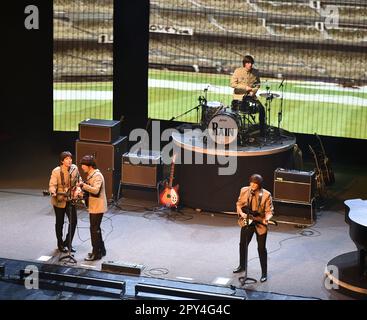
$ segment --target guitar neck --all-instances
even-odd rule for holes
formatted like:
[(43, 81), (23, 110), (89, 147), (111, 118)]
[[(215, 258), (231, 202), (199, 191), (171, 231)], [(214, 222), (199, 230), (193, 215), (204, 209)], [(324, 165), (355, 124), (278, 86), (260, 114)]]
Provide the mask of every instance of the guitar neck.
[(168, 187), (171, 188), (172, 188), (173, 182), (174, 171), (175, 161), (176, 155), (174, 155), (172, 159), (171, 167), (170, 172), (169, 182)]

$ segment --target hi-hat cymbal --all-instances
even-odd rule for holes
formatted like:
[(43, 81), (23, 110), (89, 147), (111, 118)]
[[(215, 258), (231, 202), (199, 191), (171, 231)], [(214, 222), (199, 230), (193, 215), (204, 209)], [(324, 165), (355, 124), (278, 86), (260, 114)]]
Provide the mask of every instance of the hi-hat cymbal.
[(280, 95), (275, 93), (261, 93), (258, 95), (267, 99), (271, 99), (280, 97)]

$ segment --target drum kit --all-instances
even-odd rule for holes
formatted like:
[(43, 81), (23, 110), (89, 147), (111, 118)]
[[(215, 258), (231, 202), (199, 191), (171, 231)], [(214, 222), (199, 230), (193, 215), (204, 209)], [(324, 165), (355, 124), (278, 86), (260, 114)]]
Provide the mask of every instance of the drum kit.
[[(259, 112), (259, 102), (256, 97), (245, 95), (242, 101), (238, 100), (233, 100), (231, 106), (225, 106), (221, 101), (207, 101), (206, 93), (207, 89), (205, 89), (205, 97), (201, 96), (198, 97), (199, 104), (180, 115), (169, 119), (174, 120), (194, 110), (197, 110), (197, 122), (202, 130), (208, 130), (208, 135), (216, 144), (223, 145), (228, 145), (237, 139), (237, 144), (243, 146), (253, 143), (256, 140), (250, 133), (256, 130), (257, 126), (255, 114)], [(280, 95), (275, 93), (271, 93), (267, 85), (267, 91), (258, 95), (265, 99), (265, 124), (266, 128), (263, 142), (272, 141), (272, 132), (270, 124), (270, 113), (272, 100), (280, 97)], [(278, 132), (279, 134), (282, 111), (278, 112)], [(201, 107), (201, 119), (199, 123), (199, 110)], [(282, 99), (281, 100), (281, 109), (282, 107)]]
[[(241, 101), (233, 100), (231, 107), (224, 106), (221, 102), (215, 101), (209, 101), (205, 104), (202, 105), (201, 127), (203, 130), (208, 129), (208, 135), (216, 144), (227, 145), (237, 139), (237, 143), (242, 146), (243, 146), (253, 143), (256, 139), (250, 133), (258, 128), (256, 120), (255, 114), (259, 112), (259, 101), (253, 97), (247, 96)], [(275, 139), (270, 139), (272, 134), (270, 123), (270, 113), (272, 100), (281, 96), (274, 93), (261, 93), (260, 96), (266, 99), (265, 108), (267, 114), (265, 124), (266, 128), (263, 140), (264, 143), (271, 141)], [(280, 119), (278, 122), (278, 130), (280, 125)]]

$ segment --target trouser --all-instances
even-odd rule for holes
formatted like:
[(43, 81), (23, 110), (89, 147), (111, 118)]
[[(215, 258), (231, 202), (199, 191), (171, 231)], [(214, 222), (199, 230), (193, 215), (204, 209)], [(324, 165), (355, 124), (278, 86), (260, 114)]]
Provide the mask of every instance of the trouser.
[[(240, 259), (240, 264), (243, 268), (247, 268), (248, 250), (248, 246), (252, 239), (254, 233), (256, 233), (257, 242), (258, 246), (258, 251), (262, 273), (263, 274), (267, 274), (267, 255), (266, 244), (267, 232), (261, 235), (257, 233), (254, 225), (253, 224), (248, 227), (242, 227), (241, 230), (239, 249)], [(246, 246), (247, 243), (247, 248)]]
[(92, 253), (95, 255), (100, 255), (103, 249), (104, 250), (105, 250), (104, 243), (102, 238), (102, 234), (100, 226), (102, 221), (103, 215), (103, 213), (99, 213), (95, 214), (94, 213), (89, 215), (90, 217), (90, 225), (91, 241), (93, 249)]
[(68, 232), (66, 236), (65, 241), (68, 245), (70, 241), (70, 245), (71, 245), (75, 232), (77, 224), (77, 214), (76, 207), (69, 202), (67, 202), (65, 208), (59, 208), (55, 206), (54, 207), (54, 208), (56, 219), (55, 229), (57, 241), (57, 245), (62, 247), (64, 243), (63, 238), (63, 231), (64, 219), (65, 215), (67, 216), (69, 221)]

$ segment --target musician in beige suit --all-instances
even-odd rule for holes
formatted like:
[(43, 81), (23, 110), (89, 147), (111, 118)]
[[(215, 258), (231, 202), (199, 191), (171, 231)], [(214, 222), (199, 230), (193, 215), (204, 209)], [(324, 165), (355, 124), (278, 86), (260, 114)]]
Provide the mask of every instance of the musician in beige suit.
[[(54, 208), (56, 219), (55, 229), (57, 241), (58, 250), (62, 252), (67, 252), (68, 247), (72, 252), (76, 252), (72, 247), (72, 242), (77, 224), (77, 213), (75, 205), (73, 201), (78, 196), (75, 191), (77, 189), (77, 185), (81, 182), (81, 178), (77, 166), (72, 163), (72, 154), (68, 151), (64, 151), (59, 155), (60, 165), (53, 169), (49, 182), (49, 191), (52, 197), (51, 202)], [(69, 222), (69, 228), (65, 240), (63, 240), (63, 228), (65, 215), (67, 215)]]
[(92, 253), (89, 253), (85, 260), (90, 261), (98, 260), (107, 254), (102, 237), (101, 226), (103, 215), (107, 210), (107, 199), (105, 189), (105, 183), (103, 175), (97, 167), (93, 156), (87, 155), (82, 158), (80, 162), (82, 170), (88, 175), (85, 182), (80, 183), (80, 186), (84, 192), (89, 193), (88, 208), (90, 219), (90, 229), (92, 246), (93, 248)]
[(244, 211), (252, 211), (251, 220), (248, 226), (246, 224), (242, 224), (241, 231), (239, 249), (239, 255), (240, 265), (232, 272), (237, 273), (242, 271), (246, 271), (247, 251), (246, 245), (248, 246), (255, 232), (258, 245), (258, 250), (262, 272), (262, 275), (260, 281), (264, 283), (267, 279), (267, 257), (266, 242), (268, 227), (268, 222), (273, 215), (274, 210), (272, 202), (272, 197), (269, 191), (263, 188), (262, 189), (263, 180), (262, 176), (258, 174), (253, 174), (248, 181), (250, 185), (242, 188), (236, 204), (236, 210), (241, 219), (246, 219), (247, 215)]

